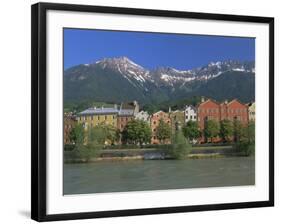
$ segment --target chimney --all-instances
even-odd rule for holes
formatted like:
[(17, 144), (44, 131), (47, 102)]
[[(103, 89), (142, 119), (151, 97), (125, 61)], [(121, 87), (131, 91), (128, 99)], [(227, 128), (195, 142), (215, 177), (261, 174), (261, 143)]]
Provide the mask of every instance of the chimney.
[(171, 107), (169, 107), (169, 113), (171, 113)]
[(227, 99), (223, 102), (226, 104), (228, 104), (228, 100)]

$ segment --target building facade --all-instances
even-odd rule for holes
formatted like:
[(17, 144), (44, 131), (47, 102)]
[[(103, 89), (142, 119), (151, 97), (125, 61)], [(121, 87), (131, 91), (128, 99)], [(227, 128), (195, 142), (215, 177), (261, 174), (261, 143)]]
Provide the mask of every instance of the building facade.
[(185, 108), (185, 112), (184, 110), (185, 116), (185, 123), (187, 123), (189, 121), (197, 121), (197, 111), (196, 107), (195, 107), (192, 105), (187, 105)]
[[(219, 103), (213, 100), (209, 99), (205, 101), (203, 101), (198, 105), (197, 110), (197, 119), (200, 130), (203, 132), (204, 129), (207, 121), (210, 120), (214, 120), (218, 122), (225, 120), (235, 121), (235, 120), (239, 121), (243, 125), (247, 125), (249, 121), (248, 110), (248, 106), (235, 99), (229, 102), (227, 101), (222, 102), (224, 103)], [(222, 140), (218, 137), (213, 139), (214, 143), (215, 142)], [(205, 141), (204, 134), (200, 140), (200, 142)]]
[(139, 105), (136, 100), (131, 102), (129, 102), (121, 103), (120, 110), (119, 108), (117, 119), (117, 127), (120, 132), (122, 132), (126, 126), (129, 121), (133, 120), (135, 115), (139, 112)]
[(220, 120), (220, 108), (219, 104), (216, 101), (209, 99), (205, 101), (203, 101), (198, 105), (197, 110), (197, 119), (199, 127), (202, 130), (204, 130), (206, 122), (209, 120), (214, 120), (219, 122)]
[(89, 108), (83, 111), (77, 115), (77, 120), (79, 124), (82, 124), (85, 129), (86, 130), (87, 130), (98, 125), (104, 124), (106, 125), (110, 125), (117, 128), (117, 118), (118, 112), (117, 108), (106, 108), (102, 107), (100, 108)]
[(130, 109), (120, 109), (118, 113), (117, 120), (117, 129), (121, 132), (122, 132), (128, 123), (130, 121), (134, 119), (134, 110)]
[(240, 122), (244, 125), (247, 125), (249, 120), (248, 113), (248, 106), (242, 103), (236, 99), (233, 100), (226, 104), (226, 110), (224, 111), (221, 110), (221, 120), (226, 119), (231, 121), (235, 121), (236, 120)]
[(149, 116), (148, 112), (144, 111), (142, 111), (138, 112), (135, 116), (136, 121), (137, 120), (140, 120), (148, 123), (149, 125), (150, 123), (150, 114)]
[[(168, 113), (166, 113), (162, 111), (159, 111), (151, 115), (150, 122), (150, 124), (152, 132), (151, 144), (159, 144), (160, 142), (160, 141), (157, 137), (157, 131), (156, 131), (158, 126), (161, 119), (167, 124), (171, 127), (171, 121)], [(165, 143), (170, 143), (170, 140), (166, 140)]]
[(250, 103), (248, 105), (248, 109), (249, 121), (255, 121), (255, 102)]

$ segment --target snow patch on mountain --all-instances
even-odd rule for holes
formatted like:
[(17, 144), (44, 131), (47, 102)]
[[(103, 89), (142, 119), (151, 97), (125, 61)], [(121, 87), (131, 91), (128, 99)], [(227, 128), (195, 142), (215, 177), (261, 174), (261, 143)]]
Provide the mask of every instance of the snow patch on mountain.
[[(124, 57), (109, 58), (105, 58), (94, 63), (93, 64), (97, 66), (101, 66), (102, 69), (109, 69), (113, 70), (128, 80), (132, 85), (146, 88), (147, 84), (159, 86), (165, 85), (174, 87), (175, 85), (182, 86), (186, 85), (190, 82), (197, 81), (206, 81), (210, 80), (219, 76), (225, 72), (229, 71), (250, 72), (255, 72), (254, 63), (243, 63), (236, 61), (223, 61), (211, 62), (205, 66), (199, 67), (194, 69), (184, 70), (179, 70), (175, 68), (169, 67), (161, 67), (154, 70), (148, 70), (134, 62), (128, 58), (123, 56)], [(92, 64), (83, 64), (88, 67)]]

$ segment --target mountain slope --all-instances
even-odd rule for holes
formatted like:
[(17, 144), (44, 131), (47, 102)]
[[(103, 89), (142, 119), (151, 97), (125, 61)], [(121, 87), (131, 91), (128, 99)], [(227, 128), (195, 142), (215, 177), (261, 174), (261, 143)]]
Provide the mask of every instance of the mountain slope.
[(211, 97), (218, 100), (226, 98), (237, 98), (241, 100), (249, 101), (254, 99), (254, 62), (243, 62), (231, 61), (211, 63), (203, 67), (182, 71), (168, 67), (162, 67), (152, 70), (148, 70), (137, 64), (124, 56), (119, 58), (110, 58), (101, 60), (91, 64), (78, 65), (68, 69), (64, 73), (64, 98), (65, 102), (78, 102), (84, 100), (110, 102), (118, 102), (132, 100), (136, 100), (143, 104), (150, 103), (157, 103), (167, 101), (182, 99), (187, 97), (203, 95)]

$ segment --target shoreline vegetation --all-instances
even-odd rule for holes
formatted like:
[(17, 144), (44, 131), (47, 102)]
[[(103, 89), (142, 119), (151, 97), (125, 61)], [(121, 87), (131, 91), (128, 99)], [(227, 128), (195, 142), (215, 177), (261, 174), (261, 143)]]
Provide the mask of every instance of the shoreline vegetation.
[(176, 157), (175, 153), (171, 152), (172, 145), (166, 145), (165, 144), (163, 148), (159, 148), (164, 145), (148, 145), (152, 148), (142, 148), (134, 146), (129, 146), (132, 148), (120, 149), (113, 148), (97, 149), (96, 148), (90, 149), (75, 149), (68, 151), (64, 151), (64, 163), (87, 163), (103, 161), (120, 161), (143, 160), (160, 160), (183, 159), (204, 159), (232, 157), (251, 156), (254, 154), (254, 146), (252, 145), (245, 146), (242, 148), (237, 144), (208, 144), (202, 145), (194, 145), (189, 149), (187, 153), (182, 154), (181, 157)]

